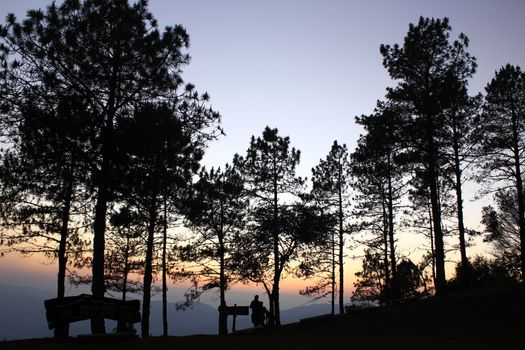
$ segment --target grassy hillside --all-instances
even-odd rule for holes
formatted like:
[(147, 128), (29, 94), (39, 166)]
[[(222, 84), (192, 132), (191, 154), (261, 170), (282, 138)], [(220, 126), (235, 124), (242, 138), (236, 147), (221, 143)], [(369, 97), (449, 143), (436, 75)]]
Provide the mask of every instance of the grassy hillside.
[(0, 349), (32, 349), (53, 350), (73, 348), (77, 349), (118, 350), (153, 349), (158, 350), (171, 349), (245, 349), (249, 350), (266, 349), (320, 349), (335, 345), (353, 349), (505, 349), (518, 342), (523, 342), (525, 331), (525, 286), (499, 286), (456, 293), (447, 296), (369, 310), (358, 310), (342, 316), (312, 318), (276, 329), (266, 329), (248, 330), (226, 337), (208, 336), (170, 337), (166, 338), (156, 337), (145, 340), (134, 339), (126, 341), (104, 340), (91, 340), (87, 343), (76, 340), (62, 343), (56, 343), (49, 339), (30, 340), (0, 343)]

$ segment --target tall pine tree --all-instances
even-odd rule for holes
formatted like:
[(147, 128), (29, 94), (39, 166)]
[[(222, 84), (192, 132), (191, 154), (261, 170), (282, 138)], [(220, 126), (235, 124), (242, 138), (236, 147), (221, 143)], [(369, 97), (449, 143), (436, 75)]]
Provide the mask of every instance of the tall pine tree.
[[(8, 16), (8, 23), (0, 28), (2, 60), (0, 67), (2, 107), (12, 119), (16, 119), (24, 102), (28, 99), (50, 103), (60, 100), (62, 96), (73, 94), (83, 99), (88, 110), (89, 148), (90, 187), (95, 191), (95, 213), (93, 221), (93, 275), (92, 292), (95, 297), (101, 297), (105, 294), (104, 267), (105, 236), (108, 205), (114, 197), (114, 180), (115, 156), (119, 147), (115, 143), (115, 128), (118, 119), (146, 101), (153, 101), (157, 99), (179, 101), (178, 89), (182, 86), (181, 67), (189, 62), (189, 56), (183, 51), (189, 46), (189, 37), (182, 26), (168, 27), (160, 32), (157, 22), (147, 7), (148, 2), (144, 0), (131, 4), (126, 0), (94, 0), (90, 1), (66, 0), (58, 6), (53, 2), (45, 11), (29, 11), (26, 19), (21, 23), (12, 15)], [(183, 102), (180, 106), (182, 119), (193, 127), (193, 132), (203, 135), (214, 132), (204, 128), (218, 121), (218, 115), (214, 113), (188, 113), (193, 105)], [(105, 332), (103, 319), (93, 319), (92, 330), (95, 334)]]
[[(244, 191), (244, 183), (236, 167), (227, 164), (223, 170), (219, 169), (201, 170), (199, 179), (194, 185), (191, 197), (186, 206), (186, 216), (188, 225), (197, 235), (192, 244), (184, 249), (186, 260), (197, 264), (196, 268), (186, 269), (178, 274), (191, 278), (196, 286), (200, 283), (201, 292), (214, 288), (218, 288), (220, 297), (219, 318), (219, 334), (224, 336), (228, 333), (227, 328), (226, 291), (234, 278), (230, 272), (231, 258), (231, 252), (236, 248), (233, 244), (235, 235), (238, 235), (245, 224), (247, 201)], [(196, 291), (195, 295), (200, 295), (200, 291)]]
[(502, 187), (512, 183), (517, 201), (518, 222), (521, 252), (521, 264), (522, 276), (525, 276), (525, 202), (523, 184), (525, 140), (525, 73), (521, 71), (520, 67), (508, 64), (500, 69), (486, 88), (486, 95), (482, 113), (478, 124), (479, 128), (476, 132), (476, 139), (481, 155), (480, 166), (482, 170), (479, 179), (485, 183), (490, 182)]
[(298, 244), (298, 239), (291, 227), (286, 227), (285, 215), (293, 215), (293, 207), (289, 207), (285, 201), (296, 195), (304, 184), (304, 180), (296, 175), (295, 171), (300, 159), (300, 151), (290, 147), (290, 139), (279, 135), (278, 130), (266, 127), (261, 137), (252, 137), (245, 159), (238, 158), (246, 185), (246, 189), (254, 207), (254, 219), (256, 230), (259, 234), (260, 254), (272, 256), (271, 266), (273, 271), (269, 289), (270, 309), (272, 320), (276, 325), (280, 325), (280, 282), (286, 266), (290, 263)]
[[(354, 162), (352, 171), (356, 179), (354, 186), (358, 193), (356, 211), (364, 224), (364, 229), (375, 231), (379, 233), (381, 245), (376, 244), (377, 240), (369, 241), (375, 250), (383, 252), (383, 263), (385, 280), (384, 297), (389, 301), (399, 296), (397, 273), (396, 242), (395, 233), (395, 212), (404, 193), (406, 183), (403, 178), (407, 170), (402, 160), (404, 152), (402, 148), (401, 135), (401, 126), (404, 121), (405, 115), (403, 110), (397, 106), (379, 102), (375, 113), (368, 116), (357, 117), (356, 122), (364, 127), (366, 133), (359, 138), (357, 147), (352, 156)], [(378, 226), (376, 222), (380, 222), (383, 224)]]
[[(348, 199), (351, 180), (351, 168), (349, 155), (345, 144), (340, 145), (335, 140), (325, 160), (320, 160), (319, 164), (312, 169), (312, 177), (313, 187), (312, 192), (316, 198), (322, 202), (336, 214), (337, 218), (337, 260), (339, 279), (338, 283), (339, 289), (338, 293), (339, 311), (340, 314), (344, 313), (344, 249), (345, 243), (344, 236), (350, 232), (345, 232), (345, 223), (348, 218), (348, 211), (349, 201)], [(334, 269), (336, 261), (334, 261), (332, 267)], [(335, 285), (335, 280), (331, 282)]]
[(457, 40), (450, 42), (451, 29), (448, 19), (431, 19), (421, 17), (417, 25), (411, 24), (402, 46), (382, 45), (380, 50), (384, 58), (383, 63), (392, 78), (398, 82), (397, 87), (388, 89), (388, 97), (392, 100), (404, 104), (412, 117), (407, 125), (404, 137), (407, 147), (412, 153), (411, 162), (422, 168), (418, 173), (430, 193), (434, 234), (436, 261), (436, 279), (435, 283), (436, 293), (441, 294), (445, 292), (446, 283), (445, 270), (445, 253), (442, 226), (442, 215), (440, 199), (440, 181), (446, 170), (445, 142), (450, 136), (444, 125), (444, 104), (449, 100), (447, 78), (453, 71), (458, 81), (466, 81), (475, 71), (476, 66), (474, 58), (470, 56), (466, 50), (469, 42), (467, 37), (461, 34)]

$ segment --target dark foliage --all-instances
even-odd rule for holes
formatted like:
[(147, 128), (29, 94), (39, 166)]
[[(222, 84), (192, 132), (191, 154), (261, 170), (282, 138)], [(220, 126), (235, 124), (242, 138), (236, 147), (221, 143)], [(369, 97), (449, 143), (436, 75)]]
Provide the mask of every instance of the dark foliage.
[[(253, 135), (245, 158), (237, 157), (236, 161), (244, 179), (247, 192), (253, 209), (251, 218), (252, 226), (244, 237), (240, 238), (240, 245), (246, 249), (238, 259), (247, 278), (263, 285), (267, 291), (270, 301), (271, 322), (280, 325), (280, 316), (279, 287), (282, 276), (286, 269), (296, 256), (300, 243), (300, 236), (291, 221), (286, 220), (287, 217), (299, 215), (294, 205), (287, 204), (295, 199), (305, 181), (294, 173), (300, 160), (300, 151), (290, 147), (290, 139), (279, 135), (278, 130), (266, 127), (261, 137), (255, 138)], [(289, 197), (283, 200), (283, 196)]]
[(181, 260), (196, 265), (175, 271), (175, 277), (189, 279), (196, 288), (188, 294), (193, 297), (198, 297), (201, 293), (218, 287), (220, 295), (219, 334), (224, 335), (228, 334), (227, 327), (226, 301), (225, 292), (238, 279), (232, 272), (231, 266), (236, 264), (231, 259), (231, 252), (236, 250), (235, 238), (246, 225), (247, 206), (248, 202), (244, 192), (244, 184), (237, 168), (227, 164), (223, 171), (220, 169), (207, 171), (203, 169), (200, 173), (199, 180), (194, 184), (191, 196), (186, 202), (185, 212), (188, 226), (196, 235), (190, 245), (181, 249)]
[[(519, 233), (521, 259), (521, 276), (525, 275), (525, 260), (523, 256), (525, 249), (525, 204), (523, 184), (523, 177), (525, 142), (525, 73), (518, 67), (509, 64), (500, 69), (486, 88), (486, 95), (482, 113), (478, 122), (479, 126), (474, 136), (480, 152), (480, 164), (481, 171), (478, 178), (482, 183), (494, 185), (505, 190), (509, 185), (513, 187), (517, 207), (515, 211)], [(500, 192), (503, 196), (511, 194)]]
[(462, 33), (457, 40), (450, 42), (451, 29), (448, 19), (431, 19), (421, 17), (416, 25), (411, 24), (402, 46), (382, 45), (380, 50), (384, 58), (383, 63), (392, 78), (399, 82), (397, 87), (388, 89), (387, 97), (403, 105), (410, 117), (403, 133), (403, 138), (410, 157), (407, 159), (417, 167), (416, 174), (429, 191), (432, 213), (436, 262), (436, 292), (441, 293), (445, 292), (445, 254), (442, 228), (442, 217), (439, 192), (443, 190), (440, 186), (440, 180), (447, 170), (446, 164), (445, 143), (450, 137), (448, 129), (444, 127), (444, 108), (449, 105), (451, 82), (465, 82), (475, 72), (476, 66), (475, 59), (466, 52), (470, 40)]
[[(333, 235), (333, 237), (325, 242), (329, 244), (327, 253), (332, 255), (331, 267), (332, 271), (331, 278), (332, 310), (335, 304), (335, 286), (338, 285), (339, 289), (338, 293), (339, 313), (344, 313), (344, 260), (345, 234), (349, 234), (348, 229), (350, 226), (348, 224), (349, 191), (351, 183), (351, 169), (350, 158), (345, 144), (340, 145), (335, 140), (330, 151), (324, 160), (322, 158), (318, 165), (312, 169), (312, 196), (327, 213), (331, 213), (337, 220), (336, 228), (330, 230)], [(336, 265), (339, 266), (339, 279), (337, 284), (335, 277), (336, 273)]]

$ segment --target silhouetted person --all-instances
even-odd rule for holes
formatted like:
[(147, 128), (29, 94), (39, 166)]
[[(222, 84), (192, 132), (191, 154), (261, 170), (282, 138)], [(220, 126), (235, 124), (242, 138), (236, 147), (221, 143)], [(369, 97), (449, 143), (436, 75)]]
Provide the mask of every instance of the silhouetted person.
[(265, 311), (263, 304), (259, 299), (258, 295), (255, 295), (254, 298), (250, 304), (251, 314), (251, 319), (254, 326), (254, 327), (258, 327), (259, 326), (264, 325)]
[(267, 325), (270, 324), (270, 313), (266, 307), (265, 308), (262, 302), (261, 303), (261, 326)]

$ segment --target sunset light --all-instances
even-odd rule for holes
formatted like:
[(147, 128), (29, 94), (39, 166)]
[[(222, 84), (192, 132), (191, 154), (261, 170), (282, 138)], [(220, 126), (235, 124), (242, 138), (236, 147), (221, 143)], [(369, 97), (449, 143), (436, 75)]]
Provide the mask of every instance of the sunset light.
[(204, 0), (1, 0), (0, 15), (0, 349), (55, 347), (67, 341), (99, 345), (104, 349), (224, 348), (289, 349), (282, 339), (294, 339), (295, 347), (321, 349), (332, 343), (371, 348), (397, 348), (402, 342), (432, 348), (506, 348), (501, 332), (520, 334), (524, 327), (525, 221), (525, 2), (514, 0), (488, 1), (288, 0), (284, 1)]

